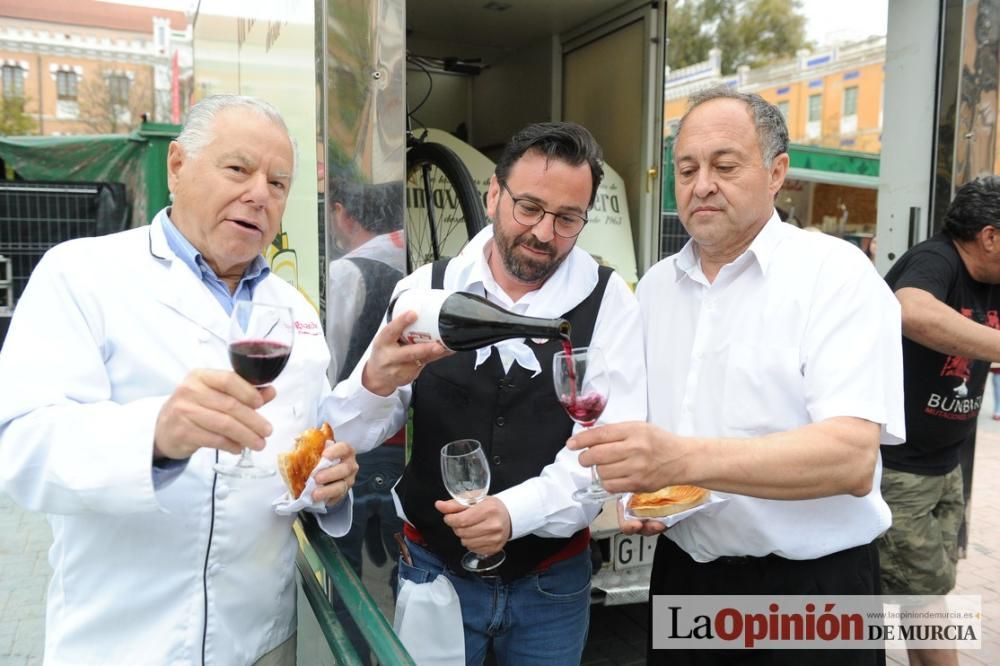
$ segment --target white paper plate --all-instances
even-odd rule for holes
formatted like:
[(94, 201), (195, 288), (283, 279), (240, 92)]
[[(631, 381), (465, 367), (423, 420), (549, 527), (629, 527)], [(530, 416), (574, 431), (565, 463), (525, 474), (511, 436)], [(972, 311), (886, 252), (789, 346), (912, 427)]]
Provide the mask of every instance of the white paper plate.
[(627, 493), (623, 495), (621, 500), (624, 504), (624, 515), (627, 520), (641, 520), (658, 521), (668, 527), (672, 526), (684, 519), (699, 512), (706, 511), (706, 516), (712, 515), (722, 508), (723, 505), (729, 501), (727, 497), (720, 497), (709, 490), (709, 497), (707, 501), (697, 506), (681, 512), (663, 517), (645, 517), (633, 515), (628, 509), (628, 503), (634, 493)]

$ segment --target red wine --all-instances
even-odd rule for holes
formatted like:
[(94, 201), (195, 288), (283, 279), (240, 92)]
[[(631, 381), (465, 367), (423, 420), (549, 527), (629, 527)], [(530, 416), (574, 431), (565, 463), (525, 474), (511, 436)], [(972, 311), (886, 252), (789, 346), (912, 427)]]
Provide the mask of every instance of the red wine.
[(256, 386), (260, 386), (268, 384), (278, 377), (288, 361), (291, 351), (291, 346), (277, 342), (265, 340), (245, 340), (230, 344), (229, 349), (230, 360), (234, 371), (247, 381)]
[(569, 340), (570, 323), (562, 318), (547, 319), (514, 314), (478, 296), (469, 293), (430, 289), (409, 289), (398, 294), (389, 305), (387, 319), (391, 321), (394, 311), (403, 312), (412, 310), (418, 313), (418, 320), (404, 331), (403, 338), (409, 343), (439, 341), (452, 351), (470, 351), (510, 338), (562, 338)]
[(606, 405), (606, 397), (595, 392), (574, 397), (561, 395), (559, 400), (571, 419), (585, 427), (589, 427), (593, 425), (603, 412)]
[[(576, 402), (576, 383), (575, 361), (573, 357), (573, 349), (572, 344), (568, 336), (562, 339), (563, 352), (566, 358), (570, 389), (571, 391), (570, 400), (571, 404)], [(573, 418), (571, 413), (571, 418)]]
[[(573, 347), (568, 336), (562, 338), (562, 350), (568, 359), (572, 359)], [(570, 363), (568, 366), (571, 383), (575, 388), (575, 364)]]

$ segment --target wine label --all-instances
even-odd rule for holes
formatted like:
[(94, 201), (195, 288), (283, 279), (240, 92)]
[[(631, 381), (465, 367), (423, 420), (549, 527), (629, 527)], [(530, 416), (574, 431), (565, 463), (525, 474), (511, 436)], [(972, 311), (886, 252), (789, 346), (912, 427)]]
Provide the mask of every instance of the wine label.
[(453, 292), (437, 289), (409, 289), (400, 293), (394, 303), (392, 310), (393, 317), (407, 311), (415, 311), (418, 315), (418, 319), (404, 330), (402, 339), (409, 344), (436, 341), (440, 341), (439, 316), (442, 304)]

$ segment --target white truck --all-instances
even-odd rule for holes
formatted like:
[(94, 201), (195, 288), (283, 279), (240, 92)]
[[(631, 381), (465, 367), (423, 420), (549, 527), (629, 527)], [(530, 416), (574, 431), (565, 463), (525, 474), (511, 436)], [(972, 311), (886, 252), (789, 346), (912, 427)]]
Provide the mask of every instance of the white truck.
[[(578, 1), (461, 3), (433, 1), (409, 2), (406, 8), (407, 37), (406, 99), (412, 131), (427, 140), (450, 148), (465, 164), (480, 195), (484, 197), (498, 152), (513, 133), (528, 123), (556, 119), (576, 121), (591, 129), (603, 149), (608, 169), (586, 229), (577, 243), (634, 285), (643, 271), (659, 258), (663, 137), (662, 109), (664, 71), (665, 2)], [(610, 501), (592, 526), (595, 572), (592, 589), (594, 603), (613, 605), (645, 601), (656, 539), (619, 533), (615, 508)], [(414, 265), (457, 253), (468, 237), (458, 195), (451, 191), (445, 175), (435, 170), (428, 197), (420, 168), (412, 167), (407, 172), (407, 236)], [(437, 249), (429, 241), (428, 201), (436, 221)]]
[[(193, 99), (220, 92), (263, 96), (280, 109), (298, 146), (299, 164), (277, 242), (267, 254), (272, 270), (292, 283), (325, 315), (330, 261), (345, 251), (334, 237), (332, 190), (336, 180), (371, 186), (404, 181), (409, 213), (405, 225), (410, 268), (436, 256), (453, 255), (468, 237), (463, 210), (455, 225), (432, 242), (430, 224), (420, 218), (428, 200), (451, 216), (461, 207), (443, 182), (412, 180), (415, 157), (429, 151), (414, 148), (413, 138), (454, 146), (479, 187), (486, 185), (496, 153), (517, 129), (536, 121), (571, 120), (590, 128), (602, 146), (610, 172), (579, 243), (634, 285), (643, 271), (659, 258), (666, 0), (495, 0), (474, 3), (451, 0), (292, 0), (286, 2), (200, 0), (194, 19)], [(645, 599), (653, 541), (619, 534), (613, 509), (604, 511), (592, 530), (602, 564), (594, 579), (595, 602), (618, 604)], [(381, 567), (366, 559), (364, 583), (388, 614), (392, 603), (387, 584), (392, 557)], [(442, 132), (423, 135), (423, 128), (441, 128)]]

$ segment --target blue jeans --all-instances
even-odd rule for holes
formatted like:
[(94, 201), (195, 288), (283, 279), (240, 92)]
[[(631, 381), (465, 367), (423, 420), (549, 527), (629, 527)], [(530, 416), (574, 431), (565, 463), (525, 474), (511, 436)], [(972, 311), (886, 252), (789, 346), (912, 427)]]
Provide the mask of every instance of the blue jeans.
[(483, 665), (490, 642), (499, 666), (576, 666), (580, 664), (589, 624), (591, 564), (589, 551), (556, 563), (546, 570), (521, 577), (510, 583), (505, 583), (498, 577), (452, 572), (430, 551), (407, 540), (413, 565), (400, 561), (398, 577), (418, 583), (429, 582), (443, 574), (449, 578), (460, 600), (464, 627), (466, 665)]

